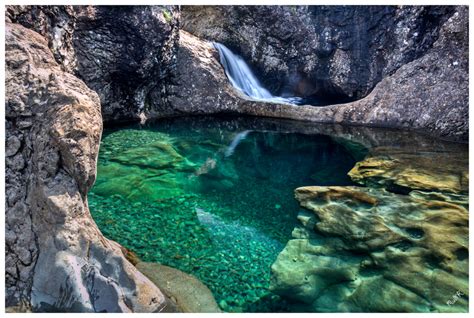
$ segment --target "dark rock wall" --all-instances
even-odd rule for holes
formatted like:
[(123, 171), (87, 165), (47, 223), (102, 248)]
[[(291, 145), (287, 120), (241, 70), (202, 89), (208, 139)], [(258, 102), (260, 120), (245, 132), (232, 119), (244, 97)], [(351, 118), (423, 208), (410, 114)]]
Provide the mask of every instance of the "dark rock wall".
[(100, 98), (104, 122), (135, 120), (145, 117), (155, 108), (163, 108), (167, 101), (167, 85), (176, 65), (177, 44), (179, 36), (179, 9), (175, 6), (7, 6), (6, 15), (7, 21), (18, 23), (39, 33), (46, 38), (56, 60), (65, 70), (78, 76), (92, 89), (98, 93)]
[(401, 66), (423, 55), (432, 45), (438, 36), (440, 25), (455, 11), (453, 6), (402, 6), (205, 6), (182, 6), (182, 28), (195, 35), (209, 40), (221, 42), (244, 56), (259, 74), (263, 83), (275, 93), (289, 92), (304, 96), (313, 96), (335, 102), (354, 100), (366, 96), (382, 78), (392, 73)]
[(136, 120), (145, 115), (155, 107), (160, 107), (166, 100), (167, 91), (166, 80), (170, 75), (176, 63), (176, 53), (178, 37), (178, 23), (179, 13), (176, 7), (168, 6), (148, 6), (100, 7), (76, 7), (77, 21), (73, 43), (76, 51), (77, 61), (77, 73), (88, 85), (100, 95), (103, 116), (105, 121)]

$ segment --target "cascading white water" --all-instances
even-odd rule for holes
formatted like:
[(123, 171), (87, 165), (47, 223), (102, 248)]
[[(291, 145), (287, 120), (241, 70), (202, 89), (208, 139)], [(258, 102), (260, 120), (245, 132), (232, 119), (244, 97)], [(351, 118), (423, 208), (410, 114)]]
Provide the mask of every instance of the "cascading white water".
[(219, 43), (214, 42), (214, 47), (219, 51), (220, 61), (228, 78), (234, 87), (248, 96), (258, 100), (273, 102), (295, 104), (300, 104), (304, 100), (299, 97), (286, 97), (288, 98), (273, 95), (266, 89), (262, 86), (245, 61), (240, 56), (235, 54), (224, 45)]

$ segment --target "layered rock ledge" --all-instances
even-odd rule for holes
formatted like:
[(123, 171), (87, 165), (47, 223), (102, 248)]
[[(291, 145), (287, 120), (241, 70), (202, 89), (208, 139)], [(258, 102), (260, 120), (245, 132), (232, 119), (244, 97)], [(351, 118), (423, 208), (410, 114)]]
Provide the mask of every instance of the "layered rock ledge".
[[(273, 265), (271, 290), (300, 303), (300, 307), (314, 311), (345, 312), (468, 312), (468, 232), (468, 156), (466, 150), (437, 148), (435, 152), (421, 143), (413, 148), (402, 146), (398, 148), (374, 147), (366, 159), (356, 164), (349, 174), (353, 180), (371, 186), (322, 187), (314, 186), (295, 189), (295, 195), (303, 209), (298, 216), (301, 226), (294, 229), (290, 240)], [(458, 159), (448, 161), (447, 157)]]

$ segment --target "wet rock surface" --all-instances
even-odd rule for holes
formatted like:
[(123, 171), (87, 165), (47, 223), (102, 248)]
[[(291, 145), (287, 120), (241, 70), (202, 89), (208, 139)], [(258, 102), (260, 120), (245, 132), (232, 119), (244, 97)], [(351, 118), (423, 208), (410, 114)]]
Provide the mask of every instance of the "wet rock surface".
[[(295, 190), (295, 195), (303, 209), (298, 216), (301, 226), (295, 228), (290, 240), (272, 267), (272, 291), (301, 303), (300, 307), (317, 311), (412, 312), (467, 312), (468, 305), (468, 196), (462, 180), (467, 174), (467, 150), (461, 151), (455, 156), (449, 151), (429, 151), (424, 147), (402, 147), (375, 147), (366, 159), (358, 163), (349, 174), (354, 181), (371, 186), (323, 187), (317, 186), (303, 187)], [(444, 160), (449, 153), (460, 160)]]
[(99, 99), (96, 93), (92, 91), (78, 78), (61, 70), (49, 48), (47, 40), (37, 33), (18, 24), (6, 23), (6, 126), (7, 143), (6, 176), (6, 306), (30, 307), (35, 311), (113, 312), (150, 312), (163, 310), (167, 306), (164, 296), (156, 286), (133, 267), (124, 257), (118, 244), (103, 237), (93, 221), (89, 211), (86, 196), (96, 177), (96, 161), (102, 129)]
[(245, 97), (234, 89), (231, 85), (224, 72), (223, 68), (219, 62), (219, 56), (217, 51), (214, 47), (211, 42), (199, 38), (181, 29), (177, 59), (177, 66), (175, 76), (169, 90), (170, 94), (168, 98), (170, 104), (166, 107), (158, 110), (157, 117), (169, 115), (190, 114), (206, 114), (232, 112), (236, 112), (241, 101)]
[(454, 193), (462, 193), (466, 194), (468, 191), (469, 180), (468, 171), (463, 169), (467, 166), (468, 162), (467, 153), (460, 153), (458, 157), (453, 158), (452, 154), (441, 152), (416, 153), (396, 152), (389, 148), (377, 148), (371, 151), (371, 156), (357, 163), (355, 167), (349, 172), (349, 176), (356, 182), (369, 186), (383, 186), (395, 192), (409, 192), (414, 189), (428, 191), (436, 191)]
[(212, 313), (221, 312), (210, 290), (203, 283), (193, 276), (176, 269), (156, 263), (147, 263), (141, 262), (136, 265), (139, 270), (156, 284), (169, 298), (173, 300), (181, 311), (187, 313)]

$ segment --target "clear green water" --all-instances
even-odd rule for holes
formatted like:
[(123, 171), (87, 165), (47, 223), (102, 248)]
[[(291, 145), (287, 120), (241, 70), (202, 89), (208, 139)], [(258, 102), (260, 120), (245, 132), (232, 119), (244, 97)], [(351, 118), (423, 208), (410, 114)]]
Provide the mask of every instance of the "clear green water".
[(291, 232), (297, 223), (298, 205), (293, 193), (295, 188), (307, 185), (347, 185), (352, 183), (346, 174), (365, 153), (363, 148), (341, 143), (329, 136), (279, 132), (263, 125), (264, 129), (253, 129), (248, 124), (249, 119), (184, 118), (158, 121), (145, 127), (136, 125), (104, 130), (99, 156), (97, 181), (89, 196), (89, 206), (95, 220), (105, 235), (133, 251), (144, 261), (162, 263), (194, 275), (210, 288), (222, 310), (230, 312), (276, 312), (289, 310), (288, 303), (269, 291), (270, 267), (291, 236)]

